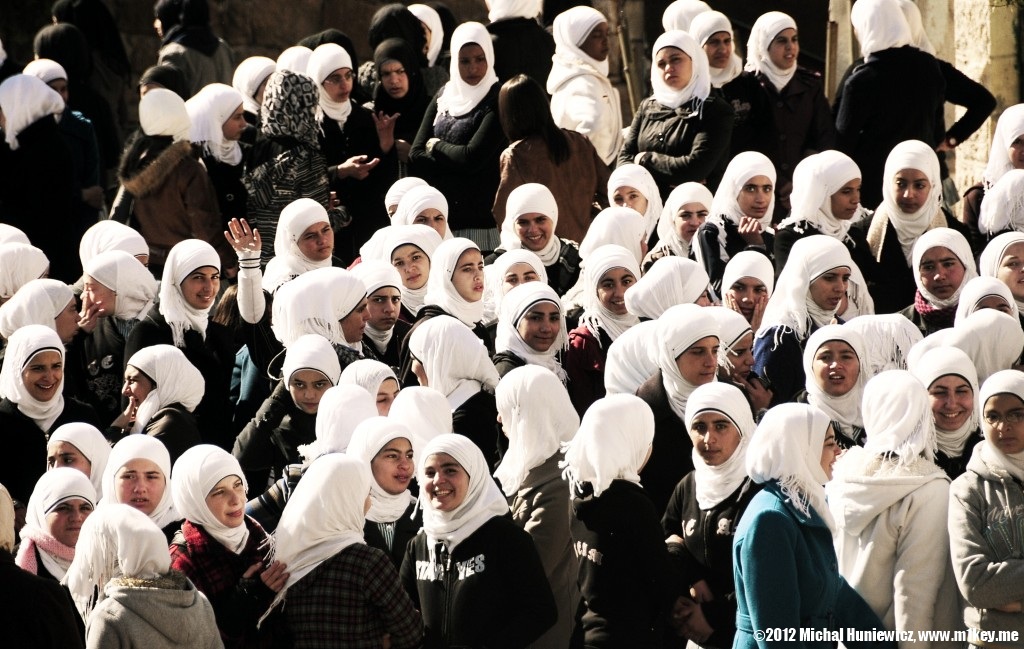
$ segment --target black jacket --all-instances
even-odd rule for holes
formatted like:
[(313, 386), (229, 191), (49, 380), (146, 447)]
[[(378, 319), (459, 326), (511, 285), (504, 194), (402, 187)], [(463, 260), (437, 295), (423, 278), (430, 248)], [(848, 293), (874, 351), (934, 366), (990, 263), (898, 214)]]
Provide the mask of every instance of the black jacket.
[(232, 453), (239, 461), (250, 487), (249, 497), (255, 497), (263, 492), (272, 470), (279, 479), (286, 465), (300, 462), (297, 446), (315, 441), (315, 416), (304, 412), (295, 405), (285, 382), (281, 380), (256, 414), (235, 439)]
[(397, 320), (392, 331), (392, 336), (384, 351), (380, 352), (369, 337), (365, 333), (362, 339), (364, 351), (368, 358), (380, 361), (393, 369), (397, 377), (401, 364), (401, 344), (410, 330), (412, 325), (402, 320)]
[(512, 522), (510, 517), (496, 516), (485, 523), (457, 546), (450, 554), (437, 548), (431, 548), (425, 532), (421, 532), (409, 543), (401, 569), (401, 579), (406, 590), (423, 617), (425, 629), (424, 649), (454, 649), (462, 647), (480, 647), (525, 648), (556, 622), (556, 605), (541, 562), (530, 536)]
[[(75, 362), (78, 366), (70, 368), (76, 384), (74, 393), (88, 402), (95, 410), (101, 422), (106, 426), (122, 412), (122, 391), (125, 362), (124, 352), (125, 340), (115, 325), (113, 317), (105, 317), (100, 319), (95, 329), (89, 334), (80, 333), (76, 336), (66, 357), (68, 364)], [(68, 379), (66, 370), (65, 383)]]
[(650, 458), (640, 473), (641, 482), (647, 495), (653, 503), (659, 518), (665, 511), (672, 493), (679, 481), (693, 470), (692, 452), (693, 446), (684, 423), (671, 408), (664, 383), (661, 369), (639, 387), (636, 394), (649, 405), (654, 415), (655, 429)]
[[(545, 271), (547, 275), (547, 284), (560, 296), (565, 295), (578, 281), (581, 271), (581, 260), (578, 243), (562, 237), (560, 250), (558, 259), (549, 266), (545, 266)], [(503, 254), (508, 251), (502, 248), (498, 248), (484, 259), (485, 265), (491, 265)]]
[(223, 228), (227, 229), (228, 222), (233, 218), (243, 219), (248, 217), (247, 208), (248, 192), (242, 180), (243, 174), (245, 170), (244, 161), (236, 165), (230, 165), (206, 154), (202, 159), (216, 196)]
[[(727, 262), (722, 260), (719, 226), (714, 223), (705, 222), (698, 229), (694, 236), (694, 244), (700, 247), (702, 255), (704, 268), (708, 275), (713, 288), (721, 297), (723, 290), (721, 284)], [(751, 250), (764, 254), (770, 261), (774, 261), (773, 253), (774, 249), (774, 235), (767, 232), (762, 232), (763, 247), (748, 245), (739, 232), (739, 226), (727, 219), (723, 219), (726, 243), (725, 249), (728, 259), (733, 259), (740, 251)]]
[[(849, 251), (852, 259), (857, 265), (869, 286), (874, 282), (885, 280), (884, 276), (880, 276), (879, 264), (874, 258), (866, 238), (866, 231), (856, 227), (850, 227), (847, 238), (842, 241)], [(793, 245), (800, 239), (822, 233), (812, 225), (804, 221), (776, 230), (773, 247), (774, 251), (774, 262), (776, 281), (784, 268)]]
[[(364, 525), (364, 537), (367, 545), (379, 549), (388, 555), (396, 570), (400, 570), (410, 541), (414, 538), (422, 527), (422, 511), (414, 501), (399, 518), (391, 524), (394, 525), (392, 542), (389, 548), (381, 529), (381, 524), (367, 520)], [(415, 508), (415, 517), (411, 516)]]
[(10, 552), (0, 549), (0, 624), (4, 624), (5, 646), (39, 649), (74, 649), (84, 647), (84, 642), (78, 630), (81, 620), (67, 590), (53, 581), (33, 575), (17, 566)]
[(552, 57), (556, 51), (553, 37), (534, 19), (518, 17), (499, 20), (487, 25), (487, 30), (491, 34), (494, 54), (494, 70), (501, 84), (518, 74), (524, 74), (532, 78), (544, 88), (552, 67)]
[(497, 411), (495, 397), (492, 393), (481, 390), (471, 397), (457, 408), (452, 411), (453, 425), (453, 432), (469, 438), (479, 447), (485, 458), (489, 467), (493, 470), (500, 459), (500, 451), (504, 449), (499, 445), (501, 441), (507, 439), (501, 432), (501, 428), (497, 421)]
[(495, 354), (492, 358), (492, 360), (498, 373), (499, 377), (503, 377), (509, 372), (517, 368), (526, 366), (527, 362), (517, 355), (510, 351), (506, 350)]

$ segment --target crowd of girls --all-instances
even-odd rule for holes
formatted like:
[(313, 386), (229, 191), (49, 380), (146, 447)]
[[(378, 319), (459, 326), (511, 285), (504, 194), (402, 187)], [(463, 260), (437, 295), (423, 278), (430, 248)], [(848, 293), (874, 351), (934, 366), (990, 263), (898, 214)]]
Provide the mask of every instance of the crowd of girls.
[[(933, 54), (918, 10), (909, 0), (858, 0), (850, 17), (865, 59), (847, 73), (831, 108), (819, 75), (800, 66), (799, 28), (791, 16), (773, 10), (756, 19), (742, 58), (728, 17), (695, 0), (676, 0), (665, 13), (665, 33), (652, 35), (650, 91), (629, 123), (609, 78), (609, 19), (591, 6), (556, 12), (545, 31), (538, 2), (490, 0), (488, 23), (458, 22), (441, 3), (383, 6), (368, 32), (373, 58), (360, 64), (350, 38), (329, 28), (271, 58), (254, 56), (234, 66), (232, 48), (213, 33), (205, 0), (159, 0), (153, 8), (161, 41), (158, 63), (139, 80), (139, 127), (120, 148), (112, 89), (129, 68), (111, 14), (96, 0), (60, 0), (33, 45), (38, 59), (0, 83), (0, 282), (0, 422), (8, 443), (0, 459), (0, 596), (10, 614), (36, 623), (7, 625), (15, 644), (36, 647), (503, 647), (764, 647), (766, 629), (1022, 632), (1018, 510), (1024, 506), (1024, 206), (1024, 120), (1018, 104), (999, 115), (984, 181), (955, 209), (944, 157), (993, 111), (986, 92)], [(969, 109), (948, 131), (940, 119), (944, 99)]]

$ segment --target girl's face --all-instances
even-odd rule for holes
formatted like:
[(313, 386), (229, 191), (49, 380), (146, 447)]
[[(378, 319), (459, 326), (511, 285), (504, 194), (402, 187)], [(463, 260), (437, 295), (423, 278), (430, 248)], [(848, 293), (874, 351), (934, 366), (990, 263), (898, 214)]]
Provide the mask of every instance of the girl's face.
[(850, 345), (843, 341), (833, 340), (822, 344), (815, 353), (812, 364), (812, 374), (817, 385), (828, 395), (834, 397), (840, 397), (850, 392), (856, 384), (859, 377), (860, 369), (859, 359), (855, 351)]
[(759, 175), (748, 179), (741, 188), (737, 201), (739, 208), (744, 215), (759, 220), (765, 217), (771, 204), (774, 189), (771, 179), (763, 175)]
[(740, 444), (741, 436), (738, 429), (729, 417), (720, 412), (710, 410), (698, 414), (690, 424), (689, 435), (695, 449), (707, 466), (719, 466), (730, 459)]
[(70, 547), (76, 547), (82, 525), (87, 517), (91, 514), (94, 508), (87, 500), (76, 498), (62, 502), (45, 515), (45, 523), (51, 536), (64, 545)]
[(969, 381), (958, 375), (950, 374), (939, 377), (928, 388), (935, 427), (944, 431), (955, 431), (968, 422), (974, 410), (974, 393)]
[(681, 49), (670, 46), (658, 51), (655, 60), (655, 65), (660, 72), (665, 85), (674, 90), (681, 90), (688, 85), (692, 77), (693, 70), (692, 59)]
[(1007, 247), (1004, 253), (997, 271), (996, 276), (1002, 282), (1007, 285), (1015, 300), (1024, 300), (1024, 242), (1018, 242)]
[(354, 74), (352, 68), (340, 68), (331, 72), (322, 82), (322, 86), (329, 97), (332, 101), (342, 103), (348, 101), (354, 84)]
[(58, 336), (64, 344), (69, 344), (73, 339), (78, 330), (78, 326), (79, 318), (76, 301), (73, 297), (66, 307), (56, 316), (54, 325)]
[(953, 296), (962, 284), (966, 270), (963, 264), (956, 255), (948, 248), (938, 246), (927, 250), (921, 258), (919, 269), (919, 277), (924, 288), (940, 299), (947, 299)]
[(422, 487), (428, 498), (428, 502), (432, 508), (444, 512), (451, 512), (463, 503), (468, 492), (470, 476), (460, 464), (450, 455), (443, 453), (428, 456), (424, 468), (424, 483)]
[(515, 218), (515, 231), (524, 248), (534, 252), (542, 251), (548, 244), (554, 235), (554, 222), (547, 216), (540, 213), (526, 213)]
[(69, 442), (65, 441), (51, 441), (47, 446), (47, 470), (60, 467), (68, 467), (76, 469), (80, 471), (87, 476), (91, 476), (91, 463), (77, 447)]
[(835, 311), (846, 294), (851, 273), (849, 267), (842, 266), (831, 269), (813, 280), (809, 287), (809, 292), (813, 302), (820, 308), (829, 311)]
[(926, 174), (917, 169), (904, 169), (897, 172), (893, 178), (893, 190), (898, 208), (905, 214), (913, 214), (919, 211), (926, 203), (931, 193), (932, 186)]
[(1014, 139), (1009, 146), (1008, 153), (1009, 160), (1013, 168), (1018, 169), (1024, 169), (1024, 134)]
[(593, 59), (599, 61), (603, 61), (607, 59), (610, 50), (609, 41), (609, 28), (607, 22), (602, 22), (593, 28), (579, 47), (586, 54)]
[(636, 279), (632, 272), (622, 267), (617, 267), (607, 271), (602, 275), (597, 288), (597, 297), (604, 308), (616, 315), (625, 315), (627, 311), (624, 300), (624, 295), (627, 290), (636, 283)]
[(301, 254), (307, 259), (314, 262), (329, 260), (333, 253), (334, 243), (334, 233), (330, 224), (326, 221), (311, 225), (302, 232), (296, 244)]
[(848, 182), (830, 197), (830, 207), (832, 214), (837, 220), (846, 221), (852, 219), (858, 210), (860, 202), (861, 179), (857, 178)]
[(371, 461), (371, 471), (376, 482), (384, 491), (392, 495), (398, 495), (407, 490), (414, 476), (415, 469), (413, 447), (408, 439), (400, 437), (387, 442)]
[(697, 341), (681, 353), (676, 359), (676, 365), (683, 379), (692, 385), (700, 385), (714, 381), (717, 373), (717, 357), (720, 343), (718, 338), (714, 336), (708, 336)]
[(399, 247), (394, 250), (391, 257), (391, 263), (401, 274), (404, 288), (414, 290), (422, 288), (427, 282), (429, 276), (430, 264), (429, 258), (418, 246), (407, 244)]
[(471, 248), (461, 254), (456, 265), (451, 281), (460, 297), (469, 302), (476, 302), (482, 299), (484, 287), (484, 266), (482, 254), (479, 250)]
[(709, 214), (709, 210), (701, 203), (694, 202), (682, 205), (676, 213), (673, 219), (676, 232), (681, 239), (689, 243), (698, 229), (706, 220)]
[(247, 126), (244, 116), (244, 109), (241, 103), (239, 105), (222, 125), (222, 134), (224, 139), (230, 141), (236, 141), (240, 139)]
[(122, 466), (116, 473), (117, 502), (135, 507), (147, 515), (151, 515), (162, 499), (166, 485), (166, 478), (158, 465), (150, 460), (140, 458), (131, 460)]
[(712, 34), (704, 44), (703, 48), (708, 58), (710, 68), (723, 69), (727, 67), (732, 56), (734, 49), (732, 34), (728, 32), (723, 31)]
[(766, 285), (761, 281), (752, 277), (741, 277), (728, 288), (727, 293), (734, 301), (738, 306), (741, 313), (749, 322), (753, 318), (756, 304), (760, 301), (768, 299), (768, 293)]
[(540, 277), (536, 270), (529, 264), (524, 262), (520, 262), (511, 265), (505, 273), (503, 280), (502, 292), (505, 294), (513, 288), (523, 283), (536, 281), (540, 281)]
[(25, 365), (21, 373), (22, 382), (29, 396), (37, 401), (48, 402), (57, 396), (63, 377), (63, 360), (61, 354), (56, 351), (43, 351), (34, 355)]
[(368, 325), (379, 331), (386, 331), (391, 329), (395, 326), (401, 306), (401, 293), (396, 287), (382, 287), (367, 297), (369, 318)]
[(370, 317), (367, 300), (364, 296), (353, 310), (339, 321), (346, 342), (353, 344), (360, 341), (365, 330), (366, 325)]
[(217, 521), (230, 528), (237, 528), (244, 524), (244, 519), (246, 500), (245, 487), (240, 476), (230, 475), (219, 481), (205, 498), (206, 505)]
[(616, 189), (613, 193), (612, 200), (615, 205), (628, 207), (642, 215), (646, 214), (649, 203), (645, 196), (636, 188), (629, 186), (623, 186)]
[(434, 208), (427, 208), (419, 214), (413, 219), (412, 223), (426, 225), (435, 230), (443, 240), (447, 229), (447, 221), (445, 216), (441, 211)]
[(731, 376), (736, 380), (745, 380), (752, 370), (754, 362), (754, 358), (752, 350), (754, 332), (749, 332), (732, 345), (731, 350), (727, 352), (727, 359), (731, 366), (730, 369)]
[(306, 369), (293, 372), (288, 381), (288, 390), (293, 402), (302, 412), (315, 415), (318, 410), (318, 406), (324, 392), (332, 386), (330, 379), (320, 371), (311, 369)]
[(133, 366), (127, 365), (124, 375), (124, 382), (122, 390), (122, 395), (128, 397), (134, 397), (136, 404), (141, 404), (152, 390), (155, 388), (155, 384), (145, 373)]
[(777, 67), (784, 70), (788, 70), (796, 65), (800, 50), (798, 34), (795, 29), (787, 28), (777, 34), (768, 47), (768, 56), (771, 62)]
[(528, 346), (538, 352), (547, 352), (557, 339), (561, 328), (561, 311), (560, 306), (548, 301), (542, 301), (532, 305), (529, 309), (520, 319), (517, 325), (518, 332)]
[(468, 43), (460, 48), (458, 56), (458, 68), (461, 79), (469, 85), (476, 86), (485, 76), (488, 70), (488, 64), (486, 56), (482, 47), (475, 43)]
[(219, 292), (220, 284), (220, 278), (219, 269), (212, 266), (205, 266), (196, 269), (183, 280), (180, 285), (181, 294), (188, 305), (197, 310), (204, 310), (212, 307)]
[(989, 398), (983, 406), (982, 426), (987, 441), (995, 446), (1005, 454), (1015, 454), (1024, 451), (1024, 402), (1016, 395), (1005, 393), (1000, 393)]
[(381, 82), (387, 94), (393, 99), (400, 99), (406, 96), (409, 90), (409, 79), (406, 70), (401, 62), (394, 60), (388, 60), (381, 65), (380, 72)]
[(826, 476), (828, 482), (832, 480), (834, 464), (841, 452), (839, 445), (836, 441), (835, 431), (830, 424), (827, 430), (822, 449), (821, 460), (821, 467)]
[(105, 317), (114, 314), (116, 309), (116, 292), (86, 274), (83, 278), (83, 299), (87, 299), (96, 309), (100, 317)]
[(388, 378), (383, 381), (378, 389), (376, 396), (376, 405), (379, 416), (385, 417), (388, 416), (391, 406), (400, 391), (400, 387), (397, 381), (391, 378)]

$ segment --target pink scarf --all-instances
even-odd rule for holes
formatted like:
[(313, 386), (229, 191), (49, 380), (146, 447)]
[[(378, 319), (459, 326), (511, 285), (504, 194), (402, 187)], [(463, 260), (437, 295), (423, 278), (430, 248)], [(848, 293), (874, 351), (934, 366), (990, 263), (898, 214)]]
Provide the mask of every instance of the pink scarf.
[[(35, 548), (38, 547), (43, 557), (43, 562), (53, 564), (45, 566), (49, 572), (54, 573), (54, 568), (62, 569), (62, 574), (52, 574), (60, 580), (75, 556), (75, 548), (63, 544), (49, 534), (39, 529), (25, 524), (20, 533), (22, 540), (15, 562), (21, 568), (33, 574), (38, 574)], [(46, 561), (47, 557), (53, 561)]]

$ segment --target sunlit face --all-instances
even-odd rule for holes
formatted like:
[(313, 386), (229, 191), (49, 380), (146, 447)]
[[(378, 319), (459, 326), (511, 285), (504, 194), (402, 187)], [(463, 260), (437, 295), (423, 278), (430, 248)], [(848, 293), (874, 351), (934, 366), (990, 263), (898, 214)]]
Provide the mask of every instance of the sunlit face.
[(380, 72), (381, 82), (387, 94), (393, 99), (400, 99), (406, 96), (409, 90), (409, 79), (406, 70), (401, 62), (394, 60), (388, 60), (383, 63), (380, 68)]
[(745, 380), (752, 370), (754, 362), (754, 358), (752, 349), (754, 336), (753, 332), (748, 332), (732, 345), (731, 349), (727, 351), (727, 359), (730, 365), (730, 372), (732, 377), (736, 380)]
[(642, 215), (646, 213), (649, 203), (646, 197), (636, 188), (629, 186), (623, 186), (616, 189), (613, 193), (612, 200), (615, 205), (628, 207)]
[(627, 311), (624, 300), (624, 295), (627, 290), (636, 283), (636, 279), (632, 272), (622, 267), (608, 269), (600, 278), (597, 289), (597, 297), (604, 308), (617, 315), (625, 315)]
[(391, 378), (388, 378), (383, 381), (378, 389), (376, 396), (376, 407), (380, 416), (388, 416), (392, 404), (400, 391), (400, 387), (397, 381)]
[(378, 331), (386, 331), (391, 329), (395, 326), (401, 306), (401, 293), (396, 287), (382, 287), (368, 296), (367, 301), (367, 307), (369, 314), (368, 325)]
[(949, 299), (959, 289), (963, 281), (966, 270), (963, 264), (950, 249), (940, 246), (927, 250), (921, 258), (919, 269), (919, 277), (924, 288), (938, 299)]
[(768, 46), (768, 52), (769, 60), (777, 67), (786, 71), (796, 65), (798, 56), (800, 51), (799, 38), (795, 29), (788, 28), (778, 33)]
[(593, 28), (579, 47), (589, 57), (598, 61), (603, 61), (607, 59), (610, 50), (609, 41), (609, 28), (607, 22), (602, 22)]
[(245, 488), (241, 477), (236, 475), (229, 475), (218, 481), (206, 497), (205, 502), (208, 508), (218, 522), (230, 528), (237, 528), (244, 524), (244, 519), (246, 500)]
[(749, 217), (760, 220), (766, 216), (773, 196), (774, 187), (770, 177), (759, 175), (749, 179), (743, 184), (737, 197), (737, 203), (742, 213)]
[(461, 79), (470, 86), (475, 86), (485, 77), (489, 67), (486, 56), (482, 47), (475, 43), (468, 43), (460, 48), (458, 56), (458, 69)]
[(1008, 246), (1004, 252), (995, 276), (1008, 287), (1015, 300), (1024, 300), (1024, 242), (1019, 242)]
[(937, 378), (928, 388), (933, 418), (936, 428), (945, 431), (955, 431), (965, 425), (970, 418), (974, 410), (974, 393), (970, 384), (964, 377), (954, 374), (949, 374)]
[(1009, 161), (1014, 169), (1024, 169), (1024, 134), (1011, 141), (1008, 152)]
[(311, 369), (304, 369), (292, 373), (288, 381), (288, 390), (294, 404), (303, 412), (310, 414), (317, 414), (318, 406), (324, 392), (333, 386), (330, 379), (320, 371)]
[(45, 523), (51, 536), (64, 545), (70, 547), (76, 547), (82, 525), (87, 517), (91, 514), (94, 508), (86, 499), (74, 498), (60, 503), (45, 515)]
[(59, 394), (63, 376), (64, 363), (61, 354), (57, 351), (48, 350), (37, 353), (26, 363), (21, 372), (22, 382), (28, 395), (37, 401), (48, 402)]
[(815, 353), (812, 363), (812, 373), (815, 383), (828, 395), (834, 397), (840, 397), (850, 392), (857, 383), (860, 372), (860, 366), (859, 359), (855, 351), (850, 345), (842, 341), (835, 340), (825, 342)]
[(69, 442), (65, 441), (50, 441), (47, 446), (47, 470), (60, 467), (66, 467), (73, 468), (78, 470), (87, 476), (91, 476), (91, 463), (77, 447)]
[(427, 208), (419, 214), (413, 219), (412, 223), (426, 225), (435, 230), (443, 240), (447, 230), (447, 220), (444, 214), (440, 210), (433, 208)]
[(857, 212), (859, 207), (860, 201), (861, 179), (857, 178), (850, 181), (843, 185), (838, 191), (831, 195), (830, 200), (830, 206), (832, 214), (837, 220), (845, 221), (852, 219)]
[(69, 344), (73, 339), (78, 330), (79, 315), (78, 314), (76, 301), (73, 297), (65, 307), (55, 318), (55, 330), (62, 343)]
[(117, 491), (117, 502), (134, 507), (147, 515), (151, 515), (162, 499), (166, 485), (166, 478), (158, 465), (150, 460), (139, 458), (128, 462), (119, 469), (115, 475), (115, 487)]
[(395, 249), (391, 256), (391, 263), (400, 272), (404, 288), (415, 290), (422, 288), (427, 282), (429, 276), (430, 264), (429, 257), (417, 246), (410, 244), (406, 244)]
[(320, 262), (331, 258), (334, 247), (334, 233), (330, 223), (325, 221), (311, 225), (305, 229), (296, 242), (300, 252), (306, 259), (315, 262)]
[(348, 101), (353, 88), (355, 76), (351, 68), (340, 68), (333, 71), (323, 80), (322, 85), (326, 93), (332, 101), (342, 103)]
[(661, 75), (662, 79), (667, 86), (674, 90), (681, 90), (689, 84), (693, 74), (692, 59), (683, 50), (670, 46), (658, 51), (655, 60), (655, 64)]
[(731, 33), (723, 31), (712, 34), (704, 44), (703, 48), (708, 58), (710, 68), (723, 69), (728, 66), (734, 50), (733, 39)]
[(236, 141), (240, 139), (247, 126), (244, 116), (245, 112), (241, 103), (222, 125), (222, 134), (224, 139), (228, 141)]
[(841, 452), (841, 447), (837, 444), (834, 428), (829, 424), (823, 444), (821, 458), (821, 467), (826, 476), (828, 482), (832, 480), (834, 465)]
[(400, 437), (388, 441), (374, 457), (371, 461), (371, 470), (376, 483), (386, 492), (392, 495), (399, 495), (407, 490), (415, 472), (414, 455), (412, 445), (408, 439)]
[(999, 295), (989, 295), (978, 301), (975, 308), (976, 311), (987, 309), (996, 310), (1012, 316), (1013, 310), (1007, 301)]
[(70, 97), (69, 96), (68, 83), (66, 79), (56, 79), (47, 83), (48, 86), (60, 94), (66, 105)]
[(751, 277), (741, 277), (727, 289), (727, 294), (734, 300), (743, 316), (750, 322), (753, 318), (756, 304), (769, 296), (766, 285), (758, 279)]
[(818, 307), (828, 311), (835, 311), (846, 294), (851, 274), (850, 268), (843, 266), (831, 269), (813, 280), (810, 284), (809, 291), (812, 300)]
[(188, 305), (197, 310), (204, 310), (212, 307), (219, 292), (220, 286), (220, 276), (219, 269), (212, 266), (205, 266), (194, 270), (181, 282), (180, 287), (182, 295)]
[(353, 344), (359, 342), (363, 335), (367, 323), (370, 317), (367, 298), (363, 297), (354, 309), (339, 321), (346, 342)]
[(719, 466), (731, 458), (741, 442), (740, 432), (732, 420), (721, 412), (709, 410), (698, 414), (690, 424), (689, 435), (695, 449), (707, 466)]
[(443, 453), (427, 456), (424, 468), (424, 483), (422, 487), (427, 497), (428, 503), (433, 509), (443, 512), (451, 512), (462, 504), (468, 492), (470, 477), (464, 468), (450, 455)]
[(540, 281), (540, 277), (536, 270), (529, 264), (524, 262), (520, 262), (511, 265), (506, 271), (503, 277), (502, 293), (504, 294), (516, 286), (525, 283), (535, 281)]
[(561, 327), (561, 310), (560, 306), (548, 301), (543, 301), (533, 304), (529, 309), (519, 320), (516, 326), (518, 332), (526, 344), (535, 351), (543, 353), (548, 351), (557, 340)]
[(476, 302), (482, 299), (484, 287), (484, 266), (482, 254), (478, 249), (472, 248), (464, 251), (458, 259), (455, 270), (451, 278), (452, 283), (460, 297), (469, 302)]
[(533, 252), (540, 252), (547, 246), (554, 234), (554, 222), (547, 216), (540, 213), (526, 213), (515, 218), (515, 231), (517, 236), (522, 243), (523, 247)]
[(714, 381), (717, 373), (717, 357), (720, 343), (718, 338), (714, 336), (708, 336), (697, 341), (681, 353), (676, 359), (676, 365), (683, 379), (693, 385), (700, 385)]
[(701, 203), (694, 202), (682, 205), (673, 217), (673, 222), (676, 232), (680, 238), (687, 242), (691, 242), (692, 238), (701, 225), (705, 222), (709, 214), (708, 208)]
[(106, 317), (114, 314), (116, 307), (116, 292), (96, 280), (88, 275), (83, 275), (83, 300), (88, 300), (97, 310), (98, 317)]
[(987, 441), (995, 446), (1005, 454), (1016, 454), (1024, 451), (1024, 422), (1016, 423), (1010, 423), (1007, 419), (1024, 419), (1024, 402), (1017, 395), (1006, 393), (1000, 393), (989, 398), (984, 404), (982, 412), (982, 426)]
[(932, 186), (926, 174), (917, 169), (902, 169), (896, 173), (893, 179), (893, 192), (899, 210), (906, 214), (914, 214), (922, 209), (928, 200), (932, 190)]
[(155, 389), (155, 384), (150, 377), (137, 368), (131, 365), (127, 365), (124, 374), (124, 383), (122, 389), (122, 395), (126, 397), (130, 397), (134, 398), (137, 404), (141, 404), (153, 389)]

